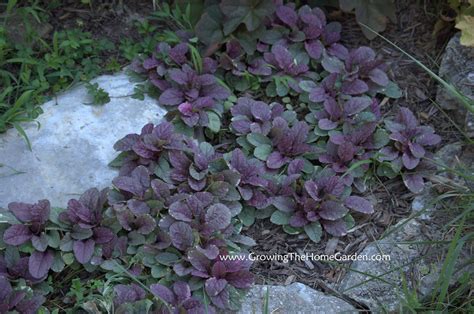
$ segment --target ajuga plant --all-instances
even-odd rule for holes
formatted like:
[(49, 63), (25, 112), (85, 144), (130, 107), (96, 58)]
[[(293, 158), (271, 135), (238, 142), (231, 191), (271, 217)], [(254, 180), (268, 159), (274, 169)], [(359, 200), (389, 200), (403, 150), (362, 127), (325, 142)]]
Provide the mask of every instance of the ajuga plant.
[(374, 181), (401, 177), (409, 190), (415, 193), (422, 191), (429, 149), (441, 141), (430, 126), (421, 126), (410, 109), (400, 107), (397, 113), (382, 113), (381, 97), (397, 98), (402, 94), (386, 73), (388, 66), (368, 47), (349, 48), (340, 43), (341, 27), (337, 22), (328, 22), (322, 10), (276, 0), (271, 6), (268, 1), (223, 1), (210, 7), (203, 17), (209, 22), (198, 24), (195, 30), (179, 30), (180, 44), (159, 43), (153, 55), (138, 57), (130, 68), (143, 79), (147, 89), (168, 112), (163, 123), (145, 125), (139, 134), (129, 134), (114, 144), (119, 156), (110, 163), (120, 171), (108, 190), (92, 189), (69, 201), (66, 209), (53, 208), (45, 199), (35, 204), (13, 203), (2, 214), (0, 267), (1, 311), (36, 311), (46, 299), (72, 304), (71, 312), (91, 305), (84, 297), (64, 300), (64, 289), (78, 290), (69, 283), (62, 285), (59, 292), (51, 288), (51, 281), (63, 270), (85, 271), (107, 279), (107, 286), (100, 290), (101, 297), (91, 296), (91, 302), (102, 310), (132, 313), (211, 313), (238, 309), (240, 300), (254, 281), (246, 251), (255, 242), (240, 233), (257, 219), (268, 219), (290, 234), (300, 234), (315, 242), (351, 233), (359, 215), (371, 215), (378, 207), (363, 194)]
[[(196, 141), (175, 132), (172, 124), (165, 122), (158, 125), (147, 125), (141, 135), (128, 135), (116, 143), (116, 149), (122, 152), (113, 164), (121, 168), (119, 176), (113, 180), (111, 189), (98, 190), (94, 188), (69, 201), (66, 209), (52, 208), (46, 199), (35, 204), (11, 203), (6, 211), (2, 213), (6, 223), (2, 227), (2, 244), (5, 248), (0, 257), (0, 282), (2, 286), (1, 307), (7, 311), (34, 313), (53, 291), (47, 276), (65, 269), (83, 269), (93, 274), (108, 272), (108, 276), (117, 276), (121, 279), (114, 287), (110, 302), (101, 305), (105, 311), (113, 307), (126, 313), (135, 302), (138, 312), (145, 307), (161, 313), (178, 312), (211, 313), (221, 310), (237, 310), (239, 301), (253, 282), (253, 276), (249, 269), (252, 263), (244, 258), (236, 260), (229, 259), (230, 255), (245, 254), (245, 249), (254, 244), (253, 240), (240, 234), (242, 226), (238, 216), (242, 210), (243, 199), (239, 191), (242, 175), (237, 169), (244, 170), (233, 160), (228, 160), (209, 143)], [(258, 184), (265, 181), (257, 174), (243, 182)], [(242, 183), (242, 189), (249, 188)]]

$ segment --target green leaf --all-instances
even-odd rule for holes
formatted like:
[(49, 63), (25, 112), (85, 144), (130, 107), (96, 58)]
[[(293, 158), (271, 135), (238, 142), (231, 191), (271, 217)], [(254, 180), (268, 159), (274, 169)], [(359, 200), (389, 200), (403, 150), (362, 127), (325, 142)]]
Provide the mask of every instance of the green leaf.
[(274, 12), (275, 6), (271, 1), (263, 0), (242, 0), (238, 1), (232, 0), (223, 0), (220, 5), (222, 12), (226, 16), (226, 21), (224, 25), (224, 34), (227, 35), (233, 32), (242, 23), (246, 25), (247, 30), (251, 32), (257, 29), (265, 18), (269, 16)]
[(319, 222), (315, 221), (317, 222), (313, 222), (304, 226), (304, 229), (309, 238), (314, 242), (317, 243), (320, 241), (322, 233), (322, 228)]
[[(367, 25), (377, 32), (381, 32), (385, 30), (388, 19), (396, 23), (396, 15), (395, 17), (396, 10), (395, 5), (393, 0), (339, 0), (340, 8), (344, 11), (349, 12), (355, 9), (355, 14), (357, 22), (362, 23)], [(368, 39), (372, 39), (376, 37), (376, 34), (367, 29), (362, 26), (362, 31)]]
[(217, 133), (220, 131), (221, 123), (220, 117), (214, 112), (210, 112), (212, 111), (208, 112), (208, 116), (209, 120), (208, 127), (212, 132)]
[(62, 258), (66, 265), (72, 265), (70, 264), (74, 263), (75, 259), (73, 253), (63, 253), (62, 256)]
[(301, 89), (306, 92), (309, 92), (317, 86), (314, 81), (310, 81), (304, 80), (306, 81), (302, 81), (298, 84)]
[(388, 133), (383, 129), (378, 129), (374, 134), (374, 147), (377, 149), (384, 147), (386, 145), (387, 145), (390, 140)]
[(168, 183), (172, 182), (169, 176), (171, 167), (170, 166), (167, 160), (162, 156), (158, 159), (158, 163), (154, 170), (154, 174), (159, 178)]
[(93, 233), (91, 229), (84, 229), (78, 226), (79, 225), (74, 225), (71, 233), (71, 237), (75, 240), (84, 240), (89, 238), (92, 237)]
[(396, 83), (395, 83), (391, 81), (382, 89), (382, 93), (385, 95), (390, 98), (397, 99), (401, 97), (402, 97), (403, 93), (402, 92)]
[(56, 230), (51, 230), (47, 232), (46, 237), (48, 242), (48, 246), (52, 248), (59, 248), (60, 242), (60, 235), (58, 231)]
[(272, 151), (272, 146), (268, 145), (261, 145), (257, 147), (256, 147), (254, 151), (254, 156), (259, 159), (263, 161), (267, 160), (268, 157)]
[(12, 123), (15, 128), (18, 132), (25, 140), (27, 144), (29, 150), (32, 151), (32, 148), (31, 143), (26, 133), (22, 127), (17, 123)]
[(286, 212), (282, 212), (282, 211), (277, 210), (275, 211), (274, 211), (270, 218), (270, 221), (275, 224), (278, 225), (287, 225), (291, 216), (291, 214)]
[(60, 253), (56, 253), (54, 258), (53, 263), (51, 267), (52, 270), (57, 273), (62, 271), (64, 268), (65, 267), (65, 263), (62, 257), (61, 257)]
[(276, 76), (275, 81), (276, 92), (278, 96), (283, 97), (287, 95), (289, 91), (288, 83), (287, 85), (284, 80), (278, 79)]
[[(465, 46), (467, 46), (474, 47), (474, 16), (468, 15), (469, 14), (464, 14), (460, 16), (459, 16), (457, 20), (457, 22), (455, 26), (456, 28), (461, 30), (461, 32), (460, 43)], [(474, 4), (471, 4), (471, 8), (474, 8)]]
[(347, 215), (343, 217), (343, 219), (346, 223), (347, 228), (348, 230), (352, 229), (355, 225), (355, 221), (353, 217), (351, 216), (353, 215), (348, 214)]
[(168, 252), (163, 252), (156, 255), (156, 259), (159, 263), (167, 266), (171, 266), (181, 259), (180, 258), (178, 255)]
[(220, 42), (224, 37), (222, 26), (223, 16), (218, 4), (208, 6), (195, 27), (196, 34), (201, 41), (206, 44), (209, 45)]
[(55, 224), (60, 225), (65, 225), (59, 221), (59, 214), (65, 210), (64, 208), (56, 207), (51, 207), (50, 215), (49, 220)]
[(283, 228), (284, 231), (289, 234), (293, 235), (300, 234), (301, 232), (301, 228), (295, 228), (288, 225), (284, 225)]
[(127, 158), (128, 157), (130, 156), (130, 152), (123, 151), (125, 152), (122, 152), (116, 157), (107, 165), (110, 167), (114, 167), (118, 168), (122, 166)]
[(253, 207), (244, 207), (242, 211), (240, 212), (238, 216), (242, 223), (244, 225), (247, 227), (251, 226), (255, 221), (255, 208)]
[(154, 265), (151, 269), (151, 274), (153, 278), (160, 278), (164, 277), (168, 274), (169, 270), (168, 267), (166, 267), (162, 265)]
[(247, 141), (251, 144), (256, 147), (258, 147), (262, 145), (270, 145), (272, 144), (271, 140), (267, 137), (259, 133), (251, 133), (247, 135)]

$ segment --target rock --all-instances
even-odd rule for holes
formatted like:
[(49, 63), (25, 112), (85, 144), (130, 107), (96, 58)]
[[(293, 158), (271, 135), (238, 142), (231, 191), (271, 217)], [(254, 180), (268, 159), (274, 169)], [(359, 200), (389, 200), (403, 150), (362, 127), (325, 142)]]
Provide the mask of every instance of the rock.
[[(441, 64), (439, 72), (439, 76), (456, 87), (462, 94), (474, 100), (474, 48), (460, 45), (460, 32), (450, 40), (446, 48)], [(455, 120), (464, 125), (468, 134), (474, 137), (474, 116), (466, 110), (461, 103), (444, 88), (440, 85), (437, 92), (437, 103), (443, 108), (447, 110), (452, 110)]]
[(436, 196), (432, 188), (432, 183), (427, 183), (422, 193), (418, 195), (413, 199), (411, 207), (413, 213), (417, 213), (423, 211), (417, 218), (423, 220), (431, 220), (431, 214), (436, 208), (436, 204), (431, 200), (434, 200)]
[[(349, 271), (345, 276), (338, 287), (338, 291), (355, 300), (368, 306), (371, 311), (376, 312), (391, 312), (400, 311), (400, 299), (403, 294), (402, 283), (407, 281), (406, 274), (412, 274), (412, 267), (416, 268), (415, 272), (416, 276), (423, 276), (418, 270), (423, 269), (430, 269), (423, 259), (419, 260), (421, 252), (424, 246), (419, 246), (412, 244), (396, 244), (405, 241), (420, 241), (423, 236), (420, 230), (420, 223), (416, 220), (405, 221), (405, 219), (394, 226), (395, 231), (398, 227), (400, 229), (384, 238), (376, 243), (369, 244), (359, 255), (371, 257), (375, 255), (384, 254), (390, 256), (390, 261), (354, 261), (350, 267), (353, 271)], [(375, 276), (382, 279), (374, 278)]]
[(238, 313), (242, 314), (253, 313), (263, 313), (265, 302), (268, 288), (268, 313), (293, 313), (297, 314), (328, 313), (359, 313), (354, 307), (345, 301), (336, 297), (328, 295), (310, 288), (300, 283), (294, 283), (288, 286), (255, 285), (251, 288), (243, 302), (242, 307)]
[(125, 74), (121, 73), (113, 76), (105, 75), (93, 81), (110, 94), (111, 101), (103, 106), (84, 105), (91, 102), (84, 86), (79, 86), (68, 91), (41, 106), (44, 112), (37, 120), (41, 126), (39, 131), (36, 124), (25, 124), (24, 128), (31, 142), (33, 152), (29, 151), (24, 139), (13, 128), (0, 135), (0, 167), (0, 200), (0, 207), (5, 207), (10, 201), (36, 202), (37, 200), (46, 198), (50, 200), (53, 206), (66, 206), (66, 201), (92, 187), (102, 188), (110, 185), (111, 181), (118, 173), (106, 165), (117, 155), (112, 146), (116, 141), (131, 132), (140, 132), (142, 126), (149, 122), (158, 122), (166, 111), (158, 106), (155, 99), (147, 98), (142, 101), (123, 96), (133, 94), (134, 85)]
[[(423, 194), (414, 200), (412, 208), (415, 212), (425, 208), (431, 209), (415, 219), (404, 219), (391, 228), (382, 239), (367, 245), (359, 255), (370, 257), (376, 255), (387, 255), (391, 258), (385, 261), (359, 260), (353, 262), (337, 288), (340, 293), (356, 301), (366, 305), (373, 313), (398, 312), (403, 312), (404, 284), (408, 287), (409, 291), (416, 291), (419, 299), (428, 296), (433, 290), (439, 277), (447, 250), (447, 246), (428, 244), (427, 241), (434, 241), (444, 239), (441, 234), (442, 230), (442, 223), (436, 224), (439, 219), (432, 216), (438, 214), (433, 203), (434, 192), (428, 185)], [(467, 267), (470, 256), (469, 248), (465, 244), (465, 249), (461, 253), (454, 266), (455, 272), (452, 277), (451, 284), (465, 272), (472, 273), (473, 269)]]

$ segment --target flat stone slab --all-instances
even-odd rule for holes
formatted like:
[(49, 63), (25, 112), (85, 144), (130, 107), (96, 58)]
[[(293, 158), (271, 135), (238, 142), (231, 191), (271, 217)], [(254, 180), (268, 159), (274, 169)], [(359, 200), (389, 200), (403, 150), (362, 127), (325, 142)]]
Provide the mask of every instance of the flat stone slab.
[(264, 309), (266, 301), (267, 292), (268, 290), (268, 313), (281, 314), (291, 313), (298, 314), (331, 313), (359, 313), (354, 307), (345, 301), (336, 297), (325, 294), (300, 283), (294, 283), (287, 286), (257, 285), (251, 288), (243, 302), (241, 310), (237, 313), (242, 314), (254, 313), (255, 314), (265, 313)]
[(128, 133), (139, 133), (143, 125), (150, 122), (158, 123), (165, 113), (164, 109), (158, 106), (156, 100), (146, 97), (144, 101), (131, 98), (135, 84), (130, 82), (126, 74), (122, 73), (114, 75), (103, 75), (94, 80), (102, 88), (110, 94), (111, 102), (101, 106), (86, 105), (92, 101), (84, 86), (78, 86), (60, 95), (42, 106), (44, 113), (36, 119), (41, 125), (40, 129), (33, 123), (23, 125), (32, 145), (32, 151), (29, 150), (25, 141), (14, 128), (0, 135), (0, 207), (6, 207), (8, 203), (14, 201), (33, 202), (46, 198), (50, 200), (53, 206), (65, 206), (68, 200), (92, 187), (104, 188), (110, 185), (113, 178), (117, 175), (117, 171), (107, 166), (116, 155), (112, 145)]
[[(439, 76), (454, 86), (457, 90), (470, 99), (474, 99), (474, 48), (461, 45), (460, 40), (460, 33), (457, 33), (448, 43), (439, 70)], [(455, 120), (463, 126), (470, 137), (474, 137), (474, 115), (466, 110), (466, 109), (455, 96), (451, 95), (443, 86), (439, 85), (437, 95), (436, 102), (444, 109), (450, 110)]]

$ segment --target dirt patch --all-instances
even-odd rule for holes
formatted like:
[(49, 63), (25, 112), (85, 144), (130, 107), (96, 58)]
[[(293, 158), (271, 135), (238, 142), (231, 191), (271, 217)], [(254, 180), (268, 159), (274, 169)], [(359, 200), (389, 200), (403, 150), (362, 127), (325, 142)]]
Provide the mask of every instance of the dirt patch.
[(121, 65), (126, 65), (129, 61), (125, 59), (118, 48), (123, 41), (127, 39), (137, 43), (141, 38), (141, 36), (134, 25), (136, 21), (144, 20), (153, 10), (153, 2), (144, 0), (136, 1), (108, 0), (110, 1), (91, 1), (92, 5), (83, 4), (79, 1), (63, 1), (59, 7), (49, 10), (49, 23), (52, 27), (51, 36), (56, 31), (68, 29), (78, 29), (85, 32), (91, 32), (93, 39), (101, 39), (105, 38), (109, 40), (114, 44), (116, 48), (115, 52), (111, 52), (107, 55), (103, 56), (104, 63), (111, 58), (115, 58)]

